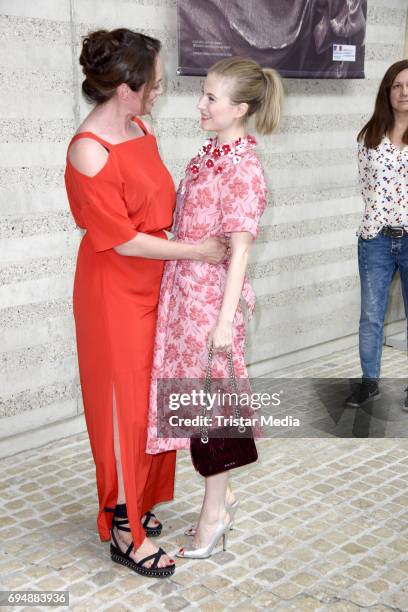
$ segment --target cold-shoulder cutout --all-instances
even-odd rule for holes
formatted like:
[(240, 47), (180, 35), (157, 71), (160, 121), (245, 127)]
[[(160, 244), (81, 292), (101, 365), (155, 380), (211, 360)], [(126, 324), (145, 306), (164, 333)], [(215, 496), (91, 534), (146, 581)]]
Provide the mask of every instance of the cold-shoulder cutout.
[(86, 135), (86, 137), (84, 132), (84, 136), (76, 140), (70, 145), (68, 153), (68, 158), (73, 167), (82, 174), (91, 178), (96, 176), (105, 166), (108, 162), (109, 156), (109, 149), (99, 140), (92, 138), (91, 134)]

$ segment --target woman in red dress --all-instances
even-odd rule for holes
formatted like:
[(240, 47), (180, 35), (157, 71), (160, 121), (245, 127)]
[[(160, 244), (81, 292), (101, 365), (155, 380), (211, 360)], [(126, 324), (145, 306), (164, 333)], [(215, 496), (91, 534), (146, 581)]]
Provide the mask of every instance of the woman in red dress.
[(170, 576), (175, 570), (174, 561), (152, 543), (149, 537), (160, 535), (162, 525), (150, 511), (154, 504), (173, 499), (175, 464), (175, 451), (152, 456), (145, 453), (147, 430), (148, 397), (158, 300), (164, 260), (187, 259), (218, 263), (224, 257), (225, 247), (223, 240), (212, 238), (195, 245), (166, 240), (165, 230), (171, 226), (175, 199), (173, 182), (159, 155), (155, 138), (136, 116), (149, 113), (161, 90), (160, 43), (156, 39), (123, 29), (94, 32), (84, 39), (80, 60), (86, 78), (82, 85), (83, 94), (94, 106), (69, 144), (65, 177), (69, 203), (77, 225), (86, 230), (79, 249), (74, 288), (74, 307), (80, 376), (86, 421), (95, 464), (99, 503), (98, 528), (101, 540), (111, 540), (111, 556), (113, 561), (126, 565), (142, 575), (160, 577)]

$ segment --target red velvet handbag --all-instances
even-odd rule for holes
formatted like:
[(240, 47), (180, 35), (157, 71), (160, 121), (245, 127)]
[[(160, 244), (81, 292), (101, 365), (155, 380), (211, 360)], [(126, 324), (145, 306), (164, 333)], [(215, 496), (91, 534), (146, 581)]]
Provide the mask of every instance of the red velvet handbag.
[[(190, 449), (192, 462), (196, 470), (204, 477), (210, 476), (255, 462), (259, 459), (251, 427), (237, 425), (231, 425), (210, 431), (205, 427), (200, 427), (200, 432), (191, 436), (190, 441)], [(205, 395), (211, 391), (213, 349), (211, 345), (209, 350), (206, 376), (204, 388)], [(228, 368), (232, 386), (234, 392), (238, 394), (238, 389), (233, 364), (231, 351), (227, 351)], [(234, 418), (239, 419), (241, 414), (237, 404), (234, 408)], [(202, 416), (208, 415), (207, 407), (203, 405)]]

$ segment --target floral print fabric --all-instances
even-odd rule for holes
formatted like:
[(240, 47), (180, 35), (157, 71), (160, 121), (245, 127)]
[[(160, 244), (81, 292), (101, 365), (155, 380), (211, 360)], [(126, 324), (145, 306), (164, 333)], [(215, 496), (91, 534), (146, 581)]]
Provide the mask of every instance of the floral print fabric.
[(401, 151), (392, 143), (388, 137), (384, 137), (377, 149), (368, 149), (359, 142), (358, 149), (358, 166), (361, 191), (365, 206), (363, 218), (357, 233), (364, 239), (374, 238), (384, 226), (405, 227), (408, 231), (408, 145)]
[[(207, 364), (207, 338), (215, 325), (222, 302), (228, 268), (228, 261), (218, 265), (195, 261), (166, 261), (159, 302), (151, 386), (147, 444), (146, 452), (152, 454), (175, 449), (189, 448), (190, 442), (188, 438), (157, 438), (157, 380), (161, 378), (204, 378)], [(175, 239), (185, 242), (200, 242), (208, 237), (216, 235), (228, 235), (232, 232), (249, 231), (256, 239), (260, 219), (266, 204), (266, 186), (262, 167), (253, 150), (254, 138), (250, 143), (242, 143), (238, 153), (232, 150), (231, 155), (213, 156), (209, 146), (207, 154), (198, 154), (187, 167), (186, 174), (179, 187), (173, 229)], [(245, 339), (245, 322), (243, 310), (239, 304), (234, 318), (232, 351), (236, 378), (248, 378), (244, 359)], [(214, 378), (228, 378), (227, 360), (225, 353), (214, 354), (212, 374)], [(242, 296), (251, 315), (253, 311), (255, 299), (247, 278), (243, 287)]]

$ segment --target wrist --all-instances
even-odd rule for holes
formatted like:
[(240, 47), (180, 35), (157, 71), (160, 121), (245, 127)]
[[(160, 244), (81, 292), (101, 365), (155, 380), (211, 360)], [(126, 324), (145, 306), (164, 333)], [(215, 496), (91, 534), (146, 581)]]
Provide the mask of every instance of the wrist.
[(199, 261), (203, 261), (205, 258), (204, 253), (202, 249), (202, 243), (198, 243), (190, 246), (192, 246), (192, 254), (191, 259), (193, 259)]
[(190, 260), (198, 260), (200, 259), (198, 245), (193, 243), (183, 242), (179, 242), (179, 243), (183, 250), (180, 253), (179, 259)]
[(232, 326), (233, 324), (233, 318), (225, 316), (226, 315), (222, 315), (218, 317), (217, 321), (217, 325)]

